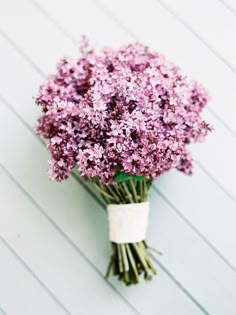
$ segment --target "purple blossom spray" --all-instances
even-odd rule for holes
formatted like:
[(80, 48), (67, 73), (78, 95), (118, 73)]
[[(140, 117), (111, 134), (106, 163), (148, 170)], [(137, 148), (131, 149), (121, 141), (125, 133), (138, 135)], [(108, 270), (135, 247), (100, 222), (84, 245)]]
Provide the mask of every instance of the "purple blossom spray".
[(108, 206), (108, 211), (110, 226), (110, 238), (112, 246), (112, 254), (108, 268), (107, 277), (112, 269), (114, 274), (127, 285), (139, 283), (141, 274), (149, 281), (156, 272), (148, 253), (148, 246), (144, 238), (147, 223), (149, 190), (156, 178), (170, 169), (175, 168), (187, 174), (192, 173), (192, 161), (187, 149), (188, 144), (203, 140), (211, 128), (199, 115), (209, 99), (204, 88), (198, 83), (183, 76), (178, 67), (167, 60), (163, 55), (151, 51), (145, 46), (139, 43), (130, 44), (118, 49), (106, 48), (99, 53), (90, 48), (88, 41), (84, 39), (81, 46), (79, 58), (64, 58), (58, 63), (56, 73), (50, 76), (40, 87), (36, 101), (42, 108), (43, 114), (39, 119), (36, 129), (38, 134), (45, 139), (51, 154), (49, 175), (51, 180), (61, 181), (66, 179), (75, 167), (82, 177), (91, 181)]

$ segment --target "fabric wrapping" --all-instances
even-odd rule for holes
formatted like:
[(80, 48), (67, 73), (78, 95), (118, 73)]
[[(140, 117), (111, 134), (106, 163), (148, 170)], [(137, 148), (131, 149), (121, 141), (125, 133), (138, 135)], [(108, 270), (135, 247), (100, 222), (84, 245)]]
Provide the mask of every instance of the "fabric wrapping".
[(149, 206), (149, 202), (144, 202), (140, 203), (120, 204), (111, 204), (107, 206), (108, 217), (109, 225), (109, 237), (110, 241), (117, 243), (130, 243), (139, 242), (146, 239), (146, 232), (148, 224)]

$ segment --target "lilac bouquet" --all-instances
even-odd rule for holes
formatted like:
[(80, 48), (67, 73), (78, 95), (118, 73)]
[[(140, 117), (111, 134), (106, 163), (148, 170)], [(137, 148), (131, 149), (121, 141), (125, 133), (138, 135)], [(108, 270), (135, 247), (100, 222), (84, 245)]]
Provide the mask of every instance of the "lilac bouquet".
[(148, 281), (156, 272), (148, 253), (148, 247), (145, 240), (148, 221), (148, 197), (150, 188), (157, 177), (173, 168), (190, 175), (192, 171), (192, 160), (186, 148), (188, 144), (203, 140), (211, 128), (199, 115), (209, 99), (205, 90), (200, 84), (182, 75), (178, 67), (167, 60), (163, 55), (151, 51), (145, 46), (139, 43), (130, 44), (119, 49), (105, 48), (98, 54), (91, 49), (88, 42), (84, 39), (81, 46), (79, 58), (64, 58), (57, 64), (57, 72), (49, 77), (41, 86), (36, 101), (42, 108), (43, 114), (38, 120), (37, 133), (46, 140), (47, 146), (51, 153), (49, 176), (51, 180), (61, 181), (67, 179), (72, 170), (76, 167), (82, 177), (92, 182), (107, 204), (112, 254), (107, 273), (112, 269), (114, 274), (128, 285), (139, 283), (141, 273)]

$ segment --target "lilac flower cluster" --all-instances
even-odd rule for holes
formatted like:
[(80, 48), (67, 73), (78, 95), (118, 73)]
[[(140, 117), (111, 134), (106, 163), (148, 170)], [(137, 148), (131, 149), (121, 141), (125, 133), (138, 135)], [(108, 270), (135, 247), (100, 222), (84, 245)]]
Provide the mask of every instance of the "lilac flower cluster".
[(210, 129), (209, 125), (200, 117), (200, 112), (209, 99), (203, 87), (196, 82), (190, 80), (182, 75), (178, 67), (166, 60), (164, 56), (158, 53), (152, 52), (146, 47), (139, 43), (130, 44), (119, 49), (106, 48), (97, 55), (84, 40), (79, 58), (64, 58), (58, 63), (57, 73), (49, 77), (40, 87), (39, 95), (36, 100), (38, 104), (42, 106), (43, 114), (39, 119), (37, 127), (37, 133), (47, 140), (47, 145), (52, 155), (50, 162), (50, 179), (59, 181), (66, 179), (73, 168), (77, 165), (78, 169), (83, 176), (98, 177), (102, 183), (113, 183), (115, 174), (121, 171), (132, 174), (156, 177), (172, 168), (176, 168), (187, 174), (191, 173), (192, 166), (191, 159), (186, 149), (186, 145), (192, 142), (201, 141)]

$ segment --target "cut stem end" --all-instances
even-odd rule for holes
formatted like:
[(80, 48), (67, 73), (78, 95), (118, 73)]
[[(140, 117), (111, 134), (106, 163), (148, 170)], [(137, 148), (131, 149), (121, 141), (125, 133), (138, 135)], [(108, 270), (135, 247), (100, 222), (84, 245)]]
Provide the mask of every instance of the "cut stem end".
[(120, 244), (112, 242), (112, 251), (113, 251), (107, 270), (105, 278), (107, 279), (113, 269), (113, 275), (118, 276), (119, 280), (124, 282), (126, 285), (130, 285), (139, 283), (143, 275), (144, 281), (150, 281), (152, 278), (157, 272), (150, 259), (145, 241), (140, 241), (142, 242)]

